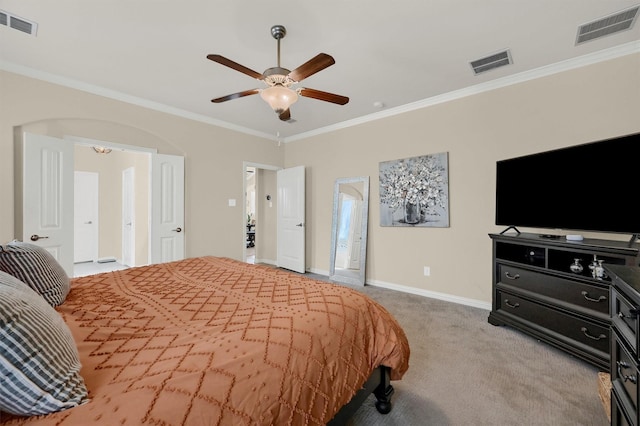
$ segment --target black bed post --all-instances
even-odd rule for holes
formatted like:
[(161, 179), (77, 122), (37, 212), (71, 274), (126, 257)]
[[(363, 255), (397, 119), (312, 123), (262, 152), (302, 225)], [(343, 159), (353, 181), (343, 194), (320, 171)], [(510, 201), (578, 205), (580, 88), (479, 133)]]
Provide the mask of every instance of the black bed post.
[(390, 367), (381, 366), (379, 369), (380, 373), (380, 380), (379, 385), (375, 388), (373, 392), (378, 401), (374, 404), (379, 413), (383, 414), (387, 414), (391, 411), (392, 407), (391, 398), (394, 392), (394, 388), (390, 383)]

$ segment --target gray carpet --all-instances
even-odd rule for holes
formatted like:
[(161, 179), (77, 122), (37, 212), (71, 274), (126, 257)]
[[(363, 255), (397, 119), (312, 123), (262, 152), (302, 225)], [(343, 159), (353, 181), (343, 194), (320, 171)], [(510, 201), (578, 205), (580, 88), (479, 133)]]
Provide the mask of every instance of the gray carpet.
[(387, 415), (380, 415), (374, 407), (375, 398), (370, 397), (349, 422), (349, 426), (398, 425), (582, 425), (604, 426), (610, 424), (598, 395), (597, 368), (510, 328), (492, 326), (486, 321), (489, 311), (370, 286), (366, 286), (359, 289), (387, 308), (398, 320), (406, 332), (411, 348), (410, 367), (404, 378), (394, 382), (393, 410)]

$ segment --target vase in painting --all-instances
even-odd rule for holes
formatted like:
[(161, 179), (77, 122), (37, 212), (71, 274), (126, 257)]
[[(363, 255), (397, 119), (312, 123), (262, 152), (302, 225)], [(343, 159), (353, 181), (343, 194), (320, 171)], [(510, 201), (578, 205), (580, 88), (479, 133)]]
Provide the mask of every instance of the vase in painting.
[(404, 219), (405, 223), (410, 224), (415, 224), (419, 223), (421, 214), (420, 209), (420, 203), (416, 198), (415, 202), (412, 202), (406, 199), (405, 198), (404, 213)]

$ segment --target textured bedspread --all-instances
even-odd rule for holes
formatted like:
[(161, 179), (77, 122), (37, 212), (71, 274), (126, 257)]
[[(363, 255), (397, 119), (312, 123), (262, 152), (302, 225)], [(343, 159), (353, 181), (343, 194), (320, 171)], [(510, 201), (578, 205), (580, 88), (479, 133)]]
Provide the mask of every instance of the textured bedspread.
[(83, 367), (81, 371), (89, 391), (90, 401), (85, 405), (47, 416), (12, 420), (3, 415), (3, 424), (92, 425), (284, 425), (325, 424), (346, 404), (378, 365), (392, 367), (391, 380), (399, 380), (408, 368), (409, 348), (404, 332), (386, 310), (363, 294), (345, 287), (308, 279), (296, 274), (264, 266), (249, 265), (226, 258), (203, 257), (74, 279), (66, 302), (56, 309), (63, 315), (75, 338)]

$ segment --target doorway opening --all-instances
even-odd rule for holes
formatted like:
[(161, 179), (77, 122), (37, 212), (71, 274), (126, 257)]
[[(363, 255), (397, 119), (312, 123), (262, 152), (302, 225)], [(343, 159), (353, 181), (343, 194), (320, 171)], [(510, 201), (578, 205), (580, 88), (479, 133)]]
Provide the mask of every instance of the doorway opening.
[(255, 264), (256, 223), (256, 167), (246, 167), (245, 212), (246, 210), (246, 236), (245, 240), (246, 250), (245, 259), (246, 263)]
[[(95, 175), (95, 182), (90, 189), (81, 189), (87, 186), (85, 182), (74, 181), (75, 206), (74, 213), (74, 277), (129, 268), (150, 263), (149, 245), (150, 235), (149, 223), (150, 203), (151, 154), (143, 150), (137, 151), (134, 147), (112, 146), (96, 141), (86, 141), (74, 140), (74, 165), (75, 177)], [(78, 216), (78, 212), (85, 210), (90, 203), (95, 203), (95, 207), (89, 216)], [(91, 232), (78, 233), (81, 227), (89, 228)], [(96, 150), (95, 145), (106, 149)], [(92, 249), (87, 248), (90, 242)], [(87, 239), (87, 233), (92, 239)]]
[(243, 166), (244, 196), (242, 213), (243, 217), (243, 261), (247, 263), (258, 263), (276, 265), (277, 261), (277, 208), (275, 202), (277, 188), (276, 173), (280, 168), (276, 166), (245, 162)]

